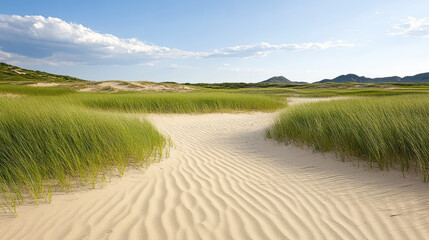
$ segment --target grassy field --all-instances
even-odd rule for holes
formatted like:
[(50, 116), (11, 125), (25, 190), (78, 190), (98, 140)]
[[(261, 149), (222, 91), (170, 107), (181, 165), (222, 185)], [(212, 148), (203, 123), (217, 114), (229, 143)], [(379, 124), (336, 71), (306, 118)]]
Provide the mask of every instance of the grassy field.
[(271, 130), (267, 130), (267, 135), (279, 141), (288, 143), (295, 142), (304, 143), (319, 151), (335, 151), (343, 157), (351, 156), (367, 160), (371, 165), (376, 164), (381, 170), (388, 169), (394, 166), (398, 166), (404, 171), (416, 169), (423, 174), (425, 182), (428, 178), (429, 156), (429, 95), (414, 96), (375, 97), (316, 103), (293, 107), (282, 113), (276, 120)]
[(191, 86), (196, 87), (203, 91), (214, 90), (218, 92), (252, 94), (258, 94), (282, 97), (322, 97), (345, 96), (387, 96), (398, 95), (421, 94), (429, 94), (429, 84), (423, 83), (326, 83), (304, 84), (280, 84), (258, 83), (222, 83), (220, 84), (196, 84)]
[(230, 89), (226, 89), (216, 90), (221, 92), (230, 93), (255, 94), (282, 97), (323, 97), (346, 96), (392, 96), (399, 95), (422, 94), (429, 94), (429, 88), (424, 87), (418, 88), (405, 87), (397, 88), (384, 88), (371, 86), (369, 87), (348, 87), (348, 83), (344, 84), (338, 84), (338, 87), (331, 87), (321, 88), (317, 87), (313, 88), (308, 87), (308, 88), (299, 87), (283, 88), (276, 87), (264, 88), (250, 88)]
[(31, 96), (55, 96), (69, 94), (74, 93), (76, 92), (68, 88), (48, 87), (35, 87), (20, 85), (14, 85), (0, 84), (0, 95), (1, 93), (5, 94), (8, 93), (13, 94)]
[(98, 111), (91, 111), (70, 105), (58, 104), (53, 104), (54, 98), (28, 97), (11, 99), (5, 98), (0, 98), (0, 193), (5, 207), (14, 207), (29, 196), (37, 201), (41, 198), (46, 198), (50, 196), (51, 191), (70, 189), (79, 184), (89, 183), (93, 185), (102, 180), (116, 168), (122, 174), (130, 164), (145, 167), (158, 157), (165, 145), (166, 141), (150, 123), (133, 118), (128, 118), (110, 113), (106, 114)]
[(82, 94), (78, 96), (73, 96), (74, 101), (88, 107), (96, 109), (125, 111), (130, 112), (159, 113), (200, 113), (223, 112), (252, 111), (274, 111), (286, 106), (286, 102), (277, 100), (271, 97), (266, 96), (243, 94), (213, 93), (125, 93), (105, 94), (101, 93), (97, 94)]

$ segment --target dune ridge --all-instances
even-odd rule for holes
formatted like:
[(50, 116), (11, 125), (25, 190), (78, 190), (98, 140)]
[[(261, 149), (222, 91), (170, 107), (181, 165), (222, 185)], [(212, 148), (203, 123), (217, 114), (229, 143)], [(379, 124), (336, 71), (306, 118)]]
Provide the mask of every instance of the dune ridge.
[(275, 114), (265, 113), (248, 113), (244, 114), (168, 115), (149, 115), (149, 120), (165, 134), (170, 135), (174, 144), (169, 157), (158, 164), (153, 164), (144, 174), (134, 169), (121, 179), (114, 179), (103, 188), (55, 196), (52, 203), (39, 206), (19, 206), (19, 216), (0, 215), (0, 239), (424, 239), (429, 233), (428, 185), (421, 182), (420, 177), (409, 174), (404, 180), (400, 171), (382, 172), (356, 167), (357, 162), (343, 163), (330, 154), (324, 155), (294, 146), (288, 146), (264, 139), (263, 132), (270, 124)]

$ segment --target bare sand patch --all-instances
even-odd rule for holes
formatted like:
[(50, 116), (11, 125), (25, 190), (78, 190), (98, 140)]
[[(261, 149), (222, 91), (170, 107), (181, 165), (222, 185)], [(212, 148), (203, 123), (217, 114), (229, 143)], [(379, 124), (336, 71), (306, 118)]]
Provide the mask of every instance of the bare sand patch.
[(129, 82), (131, 83), (138, 86), (142, 87), (143, 89), (147, 91), (164, 92), (186, 92), (193, 91), (194, 89), (190, 87), (178, 84), (167, 84), (161, 83), (143, 82)]
[(322, 97), (316, 98), (297, 97), (287, 97), (288, 105), (294, 105), (307, 103), (325, 101), (340, 100), (344, 99), (348, 99), (351, 97), (330, 97), (320, 98)]
[(141, 82), (124, 82), (106, 81), (108, 82), (95, 83), (85, 86), (78, 91), (88, 92), (105, 91), (117, 92), (118, 91), (125, 91), (146, 92), (188, 92), (193, 90), (192, 88), (185, 86), (177, 84), (165, 84), (161, 83)]
[(40, 82), (38, 83), (33, 84), (29, 84), (26, 86), (39, 87), (57, 87), (63, 84), (57, 83), (50, 83)]
[(89, 84), (79, 90), (79, 91), (86, 92), (106, 91), (114, 92), (121, 91), (141, 91), (141, 89), (132, 85), (130, 85), (124, 82), (120, 82), (108, 81), (109, 82), (105, 82), (95, 83)]

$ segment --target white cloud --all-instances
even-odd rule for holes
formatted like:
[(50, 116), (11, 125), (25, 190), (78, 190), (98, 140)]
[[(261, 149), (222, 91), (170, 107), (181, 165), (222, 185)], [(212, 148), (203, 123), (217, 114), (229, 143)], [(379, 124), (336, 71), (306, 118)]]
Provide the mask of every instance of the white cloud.
[(287, 50), (320, 50), (337, 47), (351, 47), (355, 45), (341, 41), (314, 42), (295, 44), (286, 43), (275, 45), (268, 43), (262, 43), (250, 45), (242, 45), (217, 49), (207, 52), (195, 52), (149, 44), (135, 38), (120, 38), (111, 34), (102, 34), (80, 24), (64, 21), (58, 18), (38, 16), (0, 15), (0, 47), (3, 47), (0, 57), (3, 61), (27, 62), (56, 65), (61, 64), (138, 64), (146, 66), (153, 66), (155, 62), (164, 59), (191, 58), (208, 57), (212, 58), (231, 57), (242, 57), (265, 56), (274, 51)]
[(159, 46), (146, 44), (134, 38), (126, 39), (121, 39), (110, 34), (101, 34), (79, 24), (72, 23), (68, 23), (58, 18), (38, 16), (25, 16), (23, 17), (15, 15), (0, 15), (0, 31), (9, 35), (2, 38), (14, 38), (23, 37), (28, 40), (39, 40), (56, 43), (77, 45), (90, 47), (95, 50), (99, 50), (104, 52), (117, 53), (121, 54), (126, 53), (144, 53), (150, 55), (159, 55), (186, 54), (186, 52)]
[(140, 63), (137, 65), (144, 66), (151, 66), (151, 67), (156, 65), (159, 61), (149, 61), (151, 62), (146, 62)]
[(238, 57), (261, 56), (265, 56), (274, 51), (283, 50), (320, 50), (337, 47), (353, 47), (355, 44), (347, 43), (340, 40), (338, 41), (328, 41), (320, 43), (313, 42), (297, 44), (289, 44), (287, 43), (275, 45), (263, 42), (258, 44), (248, 45), (243, 45), (218, 49), (217, 49), (212, 52), (207, 54), (206, 57)]
[(110, 34), (101, 34), (79, 24), (69, 23), (57, 18), (37, 16), (0, 15), (0, 41), (5, 42), (12, 42), (16, 45), (20, 44), (29, 47), (33, 47), (34, 52), (45, 51), (40, 55), (54, 56), (66, 58), (72, 61), (87, 62), (116, 60), (133, 58), (142, 59), (171, 58), (175, 58), (195, 56), (195, 53), (186, 51), (154, 45), (147, 44), (135, 38), (123, 39)]
[(218, 68), (217, 70), (220, 71), (238, 72), (250, 72), (254, 73), (269, 72), (267, 69), (261, 68), (248, 68), (236, 67), (232, 67), (228, 64), (224, 64), (223, 67)]
[(167, 69), (176, 70), (190, 69), (193, 67), (183, 65), (171, 64), (169, 65), (168, 65)]
[(393, 25), (393, 27), (394, 31), (389, 33), (392, 36), (408, 36), (425, 37), (429, 37), (429, 18), (419, 18), (409, 17), (407, 18), (402, 20), (401, 23)]

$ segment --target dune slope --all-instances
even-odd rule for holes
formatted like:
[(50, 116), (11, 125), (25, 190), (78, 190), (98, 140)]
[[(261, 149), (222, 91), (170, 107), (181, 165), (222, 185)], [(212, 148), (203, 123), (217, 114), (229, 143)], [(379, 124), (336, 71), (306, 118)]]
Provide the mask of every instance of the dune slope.
[(39, 206), (20, 206), (18, 216), (0, 215), (0, 239), (424, 239), (429, 233), (429, 185), (422, 183), (419, 176), (407, 176), (404, 180), (400, 171), (382, 172), (356, 167), (357, 163), (343, 163), (330, 154), (324, 155), (293, 146), (285, 146), (270, 140), (264, 140), (263, 131), (272, 121), (274, 114), (260, 113), (245, 114), (165, 115), (152, 115), (148, 118), (165, 134), (170, 135), (174, 144), (169, 157), (158, 164), (153, 165), (143, 174), (136, 170), (129, 172), (123, 179), (114, 179), (102, 189), (83, 191), (55, 196), (52, 203)]

